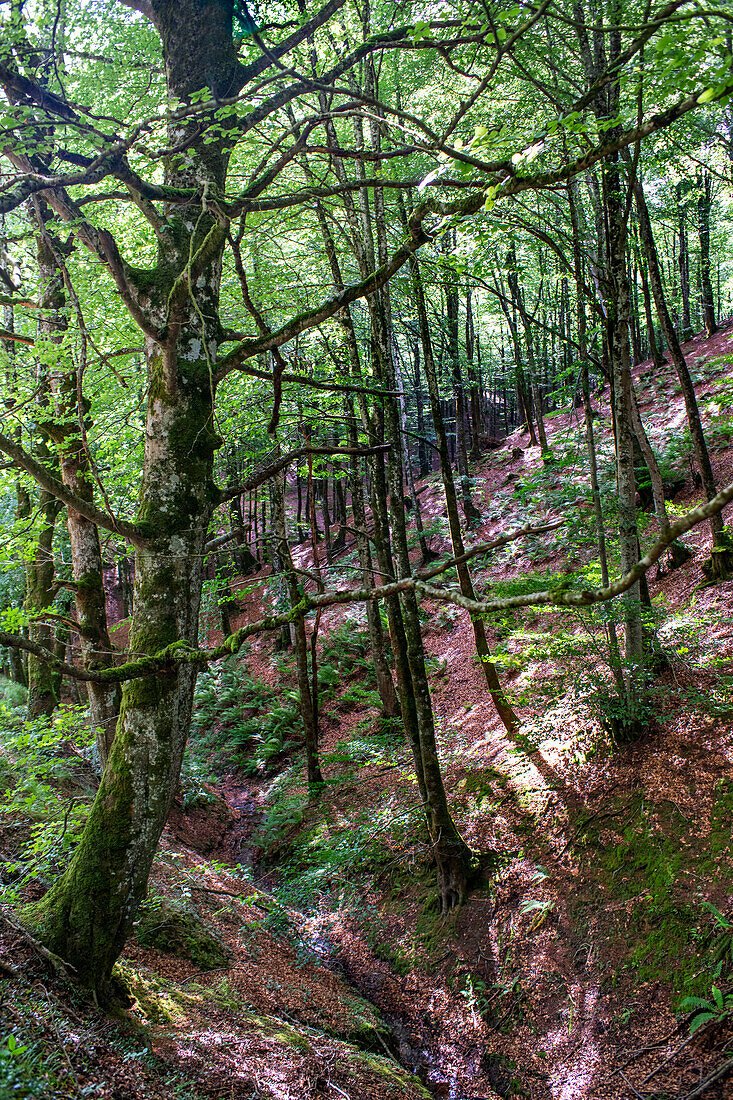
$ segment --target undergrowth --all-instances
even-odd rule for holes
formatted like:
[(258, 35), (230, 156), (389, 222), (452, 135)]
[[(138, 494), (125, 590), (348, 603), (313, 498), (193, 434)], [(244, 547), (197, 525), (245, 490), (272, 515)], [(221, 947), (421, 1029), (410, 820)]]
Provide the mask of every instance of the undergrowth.
[(50, 718), (26, 720), (17, 685), (4, 682), (0, 687), (0, 823), (6, 835), (0, 871), (4, 900), (13, 901), (32, 881), (46, 885), (65, 868), (78, 842), (90, 808), (96, 783), (92, 765), (96, 751), (85, 707), (60, 706)]
[[(232, 657), (199, 675), (195, 692), (191, 731), (182, 769), (181, 782), (185, 807), (208, 800), (206, 784), (233, 768), (240, 768), (248, 775), (262, 774), (304, 742), (298, 690), (287, 688), (295, 679), (292, 654), (284, 654), (278, 658), (279, 688), (272, 687), (264, 681), (254, 679), (240, 661)], [(368, 657), (368, 636), (353, 619), (347, 619), (340, 628), (323, 637), (323, 651), (318, 666), (318, 699), (320, 709), (337, 698), (339, 690), (346, 685), (338, 699), (339, 707), (379, 707), (380, 699), (373, 687), (376, 681), (372, 664)]]

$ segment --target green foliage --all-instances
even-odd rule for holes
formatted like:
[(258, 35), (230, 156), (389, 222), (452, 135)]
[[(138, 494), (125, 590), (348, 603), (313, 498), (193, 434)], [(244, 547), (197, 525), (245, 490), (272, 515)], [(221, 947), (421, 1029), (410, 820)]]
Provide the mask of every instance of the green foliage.
[(25, 722), (18, 709), (3, 701), (0, 705), (0, 816), (11, 832), (9, 856), (0, 866), (8, 898), (16, 897), (29, 883), (37, 880), (46, 883), (66, 866), (76, 845), (90, 809), (94, 786), (91, 764), (95, 750), (86, 710), (80, 707), (59, 707), (51, 717)]
[(182, 773), (183, 795), (193, 800), (201, 793), (201, 785), (207, 775), (234, 766), (240, 766), (251, 775), (263, 771), (273, 759), (298, 745), (302, 728), (297, 693), (291, 692), (279, 693), (263, 682), (253, 680), (233, 658), (221, 663), (219, 667), (200, 674), (195, 693), (192, 726)]
[(321, 906), (335, 907), (345, 898), (353, 895), (359, 879), (366, 874), (372, 877), (390, 856), (386, 841), (388, 835), (400, 835), (405, 825), (405, 814), (389, 805), (378, 811), (367, 809), (352, 813), (347, 822), (329, 813), (317, 821), (300, 829), (292, 841), (287, 858), (278, 862), (280, 881), (278, 895), (283, 903), (306, 912), (318, 911)]
[(6, 1100), (16, 1097), (28, 1098), (41, 1097), (51, 1097), (48, 1088), (50, 1077), (55, 1084), (57, 1080), (55, 1073), (57, 1058), (44, 1056), (42, 1046), (39, 1042), (29, 1043), (19, 1039), (11, 1032), (0, 1039), (0, 1097)]
[(706, 1025), (714, 1022), (719, 1023), (728, 1018), (733, 1011), (733, 993), (724, 994), (714, 983), (711, 988), (711, 999), (707, 999), (696, 996), (689, 996), (682, 999), (679, 1005), (680, 1010), (698, 1010), (690, 1021), (690, 1030), (691, 1034)]
[[(308, 912), (334, 908), (357, 895), (365, 878), (372, 878), (389, 858), (393, 847), (403, 845), (405, 838), (419, 831), (420, 814), (417, 805), (407, 808), (397, 805), (387, 789), (379, 805), (366, 808), (357, 803), (337, 811), (325, 798), (318, 803), (318, 817), (313, 817), (312, 808), (296, 787), (300, 783), (299, 773), (291, 771), (273, 784), (267, 809), (255, 840), (262, 851), (264, 861), (277, 863), (279, 882), (277, 895), (283, 905)], [(404, 751), (400, 723), (383, 720), (374, 727), (366, 723), (346, 741), (341, 742), (322, 760), (330, 769), (340, 767), (341, 774), (329, 782), (336, 788), (356, 777), (355, 769), (361, 764), (382, 763), (393, 758), (396, 736), (400, 747)]]

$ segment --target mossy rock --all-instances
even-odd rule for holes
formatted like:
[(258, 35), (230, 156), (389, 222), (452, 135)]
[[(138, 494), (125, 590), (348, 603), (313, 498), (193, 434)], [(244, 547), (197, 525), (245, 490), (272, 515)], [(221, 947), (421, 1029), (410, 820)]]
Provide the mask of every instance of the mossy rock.
[(334, 1037), (344, 1039), (366, 1053), (388, 1054), (396, 1059), (399, 1055), (399, 1042), (394, 1033), (375, 1008), (368, 1002), (356, 997), (346, 1002), (351, 1010), (347, 1026), (332, 1030)]
[(136, 936), (139, 943), (165, 953), (188, 959), (204, 970), (220, 969), (229, 966), (229, 956), (218, 937), (208, 928), (190, 903), (176, 900), (164, 900), (154, 905), (146, 905), (139, 918), (136, 930)]

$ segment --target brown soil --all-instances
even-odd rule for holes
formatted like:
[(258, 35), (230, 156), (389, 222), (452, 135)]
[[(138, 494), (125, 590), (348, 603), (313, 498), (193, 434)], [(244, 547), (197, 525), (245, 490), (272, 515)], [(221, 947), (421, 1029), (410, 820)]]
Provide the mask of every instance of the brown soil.
[[(231, 961), (225, 972), (203, 973), (191, 962), (129, 942), (121, 968), (137, 1001), (129, 1018), (143, 1024), (154, 1056), (139, 1057), (145, 1042), (128, 1021), (127, 1036), (75, 996), (15, 932), (3, 930), (2, 948), (23, 973), (5, 983), (2, 1006), (10, 1028), (33, 1026), (68, 1062), (64, 1095), (167, 1097), (185, 1086), (191, 1096), (302, 1098), (319, 1096), (369, 1100), (428, 1095), (479, 1100), (514, 1095), (540, 1100), (686, 1097), (730, 1056), (733, 1034), (728, 1016), (689, 1035), (689, 1020), (660, 962), (654, 975), (643, 979), (631, 952), (665, 920), (653, 907), (662, 895), (673, 911), (702, 913), (707, 900), (733, 920), (733, 850), (719, 843), (714, 876), (691, 861), (720, 827), (716, 814), (723, 783), (733, 783), (733, 728), (729, 716), (712, 717), (683, 702), (687, 689), (712, 690), (733, 659), (732, 583), (701, 589), (700, 563), (709, 551), (709, 531), (701, 525), (684, 538), (695, 556), (680, 569), (650, 577), (650, 591), (684, 614), (693, 609), (702, 635), (659, 676), (660, 695), (641, 739), (611, 753), (596, 713), (568, 682), (552, 696), (541, 685), (565, 675), (560, 657), (525, 652), (514, 637), (508, 650), (515, 666), (501, 674), (524, 723), (519, 739), (509, 739), (490, 705), (466, 615), (428, 606), (425, 636), (444, 773), (457, 823), (473, 850), (502, 853), (498, 868), (478, 883), (461, 911), (444, 920), (435, 911), (429, 847), (420, 828), (416, 789), (406, 748), (393, 746), (389, 760), (363, 760), (349, 773), (337, 756), (378, 714), (340, 704), (344, 683), (324, 709), (321, 737), (328, 787), (263, 860), (256, 834), (271, 803), (277, 771), (290, 767), (292, 796), (306, 799), (294, 756), (254, 779), (234, 773), (209, 786), (207, 804), (173, 808), (151, 884), (150, 895), (184, 900), (225, 945)], [(540, 456), (517, 431), (478, 466), (475, 497), (484, 521), (469, 537), (477, 543), (524, 522), (576, 515), (558, 493), (585, 484), (582, 452), (552, 480), (544, 506), (528, 505), (520, 483), (538, 475)], [(306, 914), (276, 897), (290, 847), (310, 827), (337, 841), (365, 813), (372, 816), (382, 862), (358, 873), (339, 903), (333, 881)], [(541, 544), (519, 542), (474, 570), (478, 590), (532, 571), (578, 570), (585, 552), (565, 549), (562, 530)], [(634, 370), (655, 392), (640, 395), (643, 416), (665, 404), (666, 418), (647, 425), (654, 445), (661, 447), (683, 428), (684, 409), (669, 368), (651, 379), (648, 362)], [(434, 551), (448, 550), (439, 480), (433, 474), (419, 499)], [(273, 600), (268, 570), (243, 582), (239, 623), (266, 610)], [(250, 676), (278, 683), (272, 637), (254, 640), (243, 659)], [(570, 624), (583, 641), (582, 623), (561, 613), (522, 614), (525, 630), (552, 638)], [(697, 337), (686, 349), (691, 367), (733, 350), (729, 327), (707, 342)], [(682, 854), (672, 886), (653, 879), (654, 851), (666, 846)], [(577, 428), (573, 413), (563, 412), (546, 421), (551, 445)], [(733, 448), (713, 456), (719, 485), (733, 480)], [(705, 1087), (706, 1100), (733, 1096), (733, 1077), (725, 1075)], [(354, 612), (338, 608), (322, 615), (321, 639)], [(690, 478), (673, 506), (684, 511), (701, 499)], [(603, 413), (597, 422), (602, 457), (612, 450), (608, 420)], [(716, 927), (708, 909), (707, 938), (698, 942), (703, 970)], [(343, 565), (320, 561), (328, 585), (344, 577)], [(633, 846), (649, 835), (648, 879)], [(695, 386), (699, 397), (715, 397), (716, 376)], [(301, 568), (313, 568), (312, 552), (304, 545), (295, 554)], [(412, 823), (401, 831), (391, 828), (390, 817)], [(491, 641), (498, 646), (503, 632), (493, 624)], [(390, 1027), (379, 1026), (373, 1005)], [(722, 968), (718, 985), (732, 977)]]

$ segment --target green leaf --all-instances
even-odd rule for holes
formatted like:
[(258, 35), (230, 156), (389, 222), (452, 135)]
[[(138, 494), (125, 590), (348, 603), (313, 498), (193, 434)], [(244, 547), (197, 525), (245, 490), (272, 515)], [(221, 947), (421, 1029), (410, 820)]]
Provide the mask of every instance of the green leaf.
[(430, 24), (423, 20), (416, 22), (412, 34), (413, 42), (417, 44), (429, 36)]
[(694, 996), (687, 996), (680, 1003), (680, 1008), (683, 1009), (701, 1008), (711, 1010), (714, 1006), (709, 1000)]

